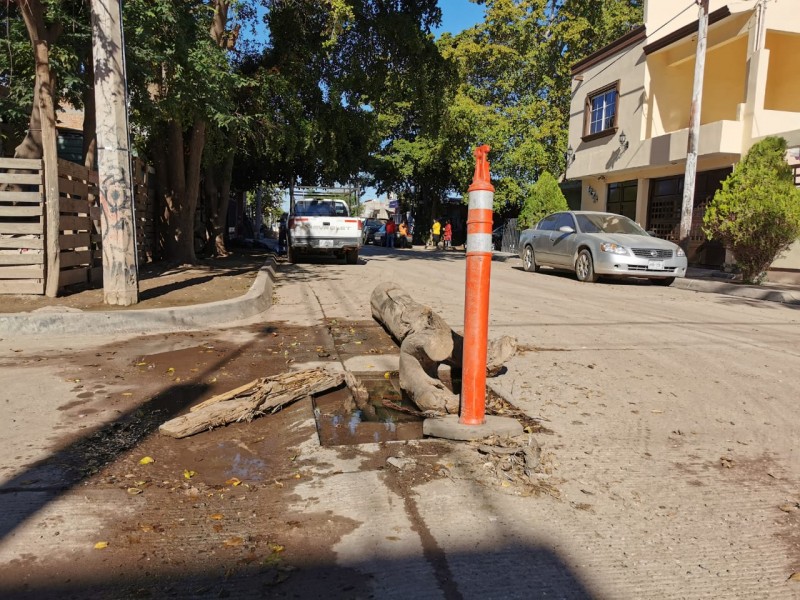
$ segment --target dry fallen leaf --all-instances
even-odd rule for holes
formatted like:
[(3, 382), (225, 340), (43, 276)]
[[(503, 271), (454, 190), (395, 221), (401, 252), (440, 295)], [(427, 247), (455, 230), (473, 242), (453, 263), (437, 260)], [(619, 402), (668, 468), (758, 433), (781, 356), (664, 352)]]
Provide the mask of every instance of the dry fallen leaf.
[(171, 367), (167, 369), (166, 373), (171, 374), (175, 372), (175, 368), (173, 367)]
[(228, 485), (237, 486), (241, 485), (241, 481), (237, 478), (233, 477), (231, 478), (225, 482), (227, 486)]
[(223, 543), (227, 547), (233, 547), (242, 545), (243, 541), (244, 541), (243, 538), (239, 537), (240, 536), (237, 536), (230, 538)]
[(130, 392), (125, 392), (120, 395), (128, 397), (134, 395)]
[(800, 572), (794, 572), (789, 576), (788, 580), (791, 581), (800, 582)]
[(221, 520), (225, 517), (223, 515), (219, 513), (211, 514), (209, 518), (213, 520)]
[(217, 377), (213, 377), (208, 381), (211, 383), (215, 383), (217, 381)]
[(143, 494), (143, 490), (139, 488), (133, 487), (127, 489), (128, 494), (133, 495)]
[(100, 541), (102, 542), (97, 542), (94, 546), (95, 549), (104, 549), (108, 546), (108, 542), (104, 541)]
[(190, 479), (196, 475), (197, 474), (195, 471), (186, 469), (188, 470), (184, 470), (183, 474), (185, 479)]
[(151, 464), (155, 462), (153, 458), (149, 456), (146, 456), (141, 459), (140, 459), (139, 463), (140, 465), (144, 465)]

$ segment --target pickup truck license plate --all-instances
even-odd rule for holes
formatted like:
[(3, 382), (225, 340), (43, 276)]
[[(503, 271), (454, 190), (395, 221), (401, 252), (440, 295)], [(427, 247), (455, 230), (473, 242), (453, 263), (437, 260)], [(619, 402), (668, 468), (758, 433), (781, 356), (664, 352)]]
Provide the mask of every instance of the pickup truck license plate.
[(320, 247), (323, 248), (332, 248), (333, 246), (333, 240), (327, 239), (322, 239), (324, 240), (320, 240)]
[(648, 263), (647, 269), (650, 270), (664, 270), (664, 261), (656, 260), (649, 260)]

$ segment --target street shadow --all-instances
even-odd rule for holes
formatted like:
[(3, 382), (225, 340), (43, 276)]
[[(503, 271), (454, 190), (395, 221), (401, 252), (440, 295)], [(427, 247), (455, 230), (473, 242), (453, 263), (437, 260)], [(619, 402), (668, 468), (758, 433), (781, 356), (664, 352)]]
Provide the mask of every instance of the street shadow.
[(286, 567), (279, 565), (230, 568), (219, 558), (211, 557), (204, 565), (192, 565), (189, 571), (178, 575), (174, 572), (161, 572), (151, 567), (137, 575), (133, 567), (113, 574), (106, 572), (95, 581), (68, 581), (56, 586), (45, 586), (29, 583), (0, 588), (0, 595), (7, 600), (35, 599), (40, 600), (99, 598), (162, 598), (199, 599), (234, 598), (238, 600), (254, 598), (352, 599), (357, 598), (462, 600), (466, 598), (521, 600), (552, 598), (572, 600), (590, 600), (597, 598), (556, 553), (535, 543), (514, 543), (486, 550), (447, 553), (445, 562), (432, 563), (429, 556), (420, 555), (394, 559), (370, 558), (346, 567), (306, 559)]
[[(14, 530), (29, 518), (69, 490), (79, 485), (105, 466), (135, 447), (148, 436), (156, 432), (159, 426), (185, 410), (209, 392), (209, 385), (201, 382), (211, 373), (217, 372), (223, 365), (245, 353), (256, 341), (251, 341), (226, 354), (188, 381), (168, 388), (143, 403), (139, 404), (42, 459), (30, 465), (0, 486), (0, 541), (13, 534)], [(261, 331), (261, 335), (270, 335), (274, 329), (269, 327)], [(26, 499), (24, 503), (14, 496), (25, 493)]]

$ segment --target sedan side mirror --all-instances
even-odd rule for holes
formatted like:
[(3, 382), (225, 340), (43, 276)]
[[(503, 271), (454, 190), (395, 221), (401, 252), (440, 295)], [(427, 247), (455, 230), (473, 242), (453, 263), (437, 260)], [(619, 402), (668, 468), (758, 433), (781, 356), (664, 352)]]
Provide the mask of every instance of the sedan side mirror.
[(568, 234), (570, 233), (574, 233), (575, 231), (572, 227), (568, 226), (563, 226), (559, 228), (560, 232)]

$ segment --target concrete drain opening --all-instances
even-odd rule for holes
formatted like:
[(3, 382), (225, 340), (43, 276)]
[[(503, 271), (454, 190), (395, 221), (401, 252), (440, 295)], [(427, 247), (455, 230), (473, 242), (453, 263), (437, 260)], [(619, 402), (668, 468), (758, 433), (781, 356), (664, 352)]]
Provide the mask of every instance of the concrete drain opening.
[(404, 400), (400, 391), (398, 374), (394, 373), (387, 379), (383, 374), (372, 372), (353, 373), (369, 391), (369, 407), (365, 410), (361, 410), (354, 406), (351, 394), (346, 387), (315, 397), (313, 401), (316, 424), (321, 445), (326, 446), (345, 445), (422, 439), (422, 417), (386, 406), (386, 404), (393, 405), (412, 411), (419, 410), (412, 404)]

